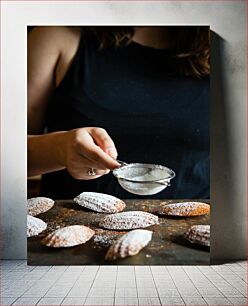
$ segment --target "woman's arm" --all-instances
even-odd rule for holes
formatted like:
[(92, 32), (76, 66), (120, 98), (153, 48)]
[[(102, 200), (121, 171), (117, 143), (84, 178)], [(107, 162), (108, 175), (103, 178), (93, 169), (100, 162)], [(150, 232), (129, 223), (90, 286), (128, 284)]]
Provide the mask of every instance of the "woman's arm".
[[(114, 144), (110, 137), (104, 129), (92, 127), (77, 129), (76, 130), (52, 133), (42, 135), (44, 130), (45, 115), (48, 103), (56, 87), (63, 78), (66, 73), (77, 50), (80, 37), (80, 33), (76, 30), (72, 28), (60, 27), (37, 27), (29, 34), (28, 47), (28, 134), (28, 175), (36, 175), (59, 170), (67, 168), (71, 175), (79, 179), (91, 179), (102, 175), (115, 168), (119, 165), (113, 158), (116, 158), (117, 154)], [(97, 175), (93, 177), (87, 176), (87, 169), (92, 168), (97, 169)]]
[[(120, 165), (113, 159), (117, 157), (117, 153), (113, 142), (105, 130), (101, 128), (92, 127), (88, 127), (69, 131), (52, 133), (41, 135), (28, 136), (28, 161), (29, 175), (42, 174), (63, 169), (66, 168), (74, 178), (81, 179), (92, 179), (108, 173), (110, 168), (111, 171)], [(90, 178), (87, 174), (88, 168), (92, 168), (96, 169), (96, 176)]]
[(50, 99), (55, 89), (66, 73), (77, 50), (80, 38), (80, 33), (75, 29), (64, 27), (36, 27), (29, 33), (28, 42), (28, 134), (42, 134), (44, 129), (45, 113)]

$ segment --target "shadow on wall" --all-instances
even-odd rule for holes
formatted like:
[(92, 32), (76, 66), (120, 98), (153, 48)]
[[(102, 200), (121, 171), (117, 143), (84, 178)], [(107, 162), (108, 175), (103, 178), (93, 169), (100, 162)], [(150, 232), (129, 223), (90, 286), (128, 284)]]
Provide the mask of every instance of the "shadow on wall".
[(246, 245), (242, 239), (242, 232), (246, 231), (245, 224), (242, 224), (244, 216), (242, 216), (241, 207), (243, 203), (236, 203), (235, 206), (233, 191), (234, 172), (231, 158), (230, 119), (231, 114), (228, 110), (225, 80), (226, 71), (224, 67), (225, 46), (227, 42), (217, 34), (211, 31), (211, 67), (210, 98), (211, 128), (210, 132), (211, 142), (210, 150), (211, 162), (211, 250), (211, 264), (224, 263), (230, 258), (235, 259), (244, 259), (244, 254), (246, 254)]

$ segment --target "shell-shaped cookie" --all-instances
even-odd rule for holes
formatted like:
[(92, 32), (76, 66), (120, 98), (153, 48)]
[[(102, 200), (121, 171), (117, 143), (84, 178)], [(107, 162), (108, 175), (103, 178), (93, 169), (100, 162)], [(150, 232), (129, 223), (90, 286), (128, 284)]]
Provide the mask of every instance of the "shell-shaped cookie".
[(185, 238), (192, 243), (194, 243), (206, 246), (210, 246), (210, 225), (192, 225), (185, 234)]
[(104, 213), (116, 213), (121, 211), (125, 209), (126, 204), (121, 200), (113, 196), (107, 194), (92, 192), (84, 192), (80, 194), (74, 199), (76, 203), (86, 208), (97, 212)]
[(37, 215), (45, 212), (52, 208), (54, 204), (54, 202), (52, 199), (45, 197), (34, 197), (36, 198), (31, 198), (27, 200), (27, 211), (28, 215), (35, 216)]
[(66, 227), (54, 231), (44, 238), (42, 241), (43, 244), (49, 247), (59, 248), (60, 247), (71, 247), (82, 244), (89, 240), (95, 233), (93, 230), (85, 226), (81, 225), (74, 225)]
[(199, 202), (180, 202), (178, 203), (174, 203), (163, 205), (159, 208), (158, 213), (162, 215), (179, 216), (186, 217), (197, 216), (207, 214), (211, 213), (210, 212), (210, 205), (205, 203)]
[(120, 258), (124, 258), (129, 256), (133, 256), (137, 254), (151, 241), (152, 235), (152, 231), (140, 229), (136, 229), (138, 230), (133, 230), (125, 234), (116, 241), (109, 249), (105, 257), (105, 260), (115, 260)]
[(150, 213), (145, 212), (141, 211), (130, 211), (126, 212), (123, 212), (106, 216), (100, 223), (99, 225), (104, 228), (118, 230), (126, 230), (139, 228), (143, 228), (156, 224), (158, 224), (158, 217)]
[(37, 236), (38, 235), (47, 228), (47, 224), (42, 220), (38, 218), (28, 215), (27, 218), (27, 237)]

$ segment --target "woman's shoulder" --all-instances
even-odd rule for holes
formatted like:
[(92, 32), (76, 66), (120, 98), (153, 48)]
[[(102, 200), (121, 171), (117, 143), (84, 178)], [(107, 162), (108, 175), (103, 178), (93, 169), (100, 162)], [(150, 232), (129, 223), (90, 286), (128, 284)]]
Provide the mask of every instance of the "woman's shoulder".
[(39, 26), (34, 28), (33, 28), (31, 32), (29, 34), (30, 39), (35, 41), (37, 45), (42, 45), (44, 42), (48, 49), (49, 48), (57, 49), (61, 51), (62, 51), (66, 48), (72, 48), (77, 45), (80, 39), (81, 33), (80, 27), (53, 26)]
[(56, 40), (65, 38), (79, 37), (81, 32), (81, 27), (71, 26), (36, 26), (31, 29), (30, 34), (34, 34), (37, 36), (44, 37), (48, 37), (46, 38), (52, 37), (56, 39)]
[(46, 63), (49, 63), (49, 59), (55, 63), (56, 63), (55, 71), (54, 72), (56, 76), (56, 85), (57, 87), (65, 75), (78, 49), (80, 41), (81, 35), (81, 30), (79, 27), (55, 26), (40, 26), (34, 28), (29, 34), (29, 51), (36, 55), (35, 58), (43, 59), (41, 58), (46, 56)]

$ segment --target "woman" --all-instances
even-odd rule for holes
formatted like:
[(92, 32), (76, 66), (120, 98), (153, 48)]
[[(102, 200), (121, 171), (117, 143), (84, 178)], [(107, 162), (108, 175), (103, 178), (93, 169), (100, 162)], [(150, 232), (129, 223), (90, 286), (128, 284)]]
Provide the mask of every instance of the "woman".
[(209, 27), (170, 27), (35, 27), (29, 35), (28, 50), (28, 161), (29, 175), (43, 174), (41, 195), (56, 198), (71, 198), (83, 191), (94, 191), (107, 193), (124, 198), (136, 197), (122, 189), (109, 171), (120, 166), (116, 160), (118, 150), (120, 159), (129, 162), (141, 162), (162, 164), (174, 170), (178, 176), (172, 181), (172, 185), (154, 197), (161, 198), (209, 198), (209, 70)]

